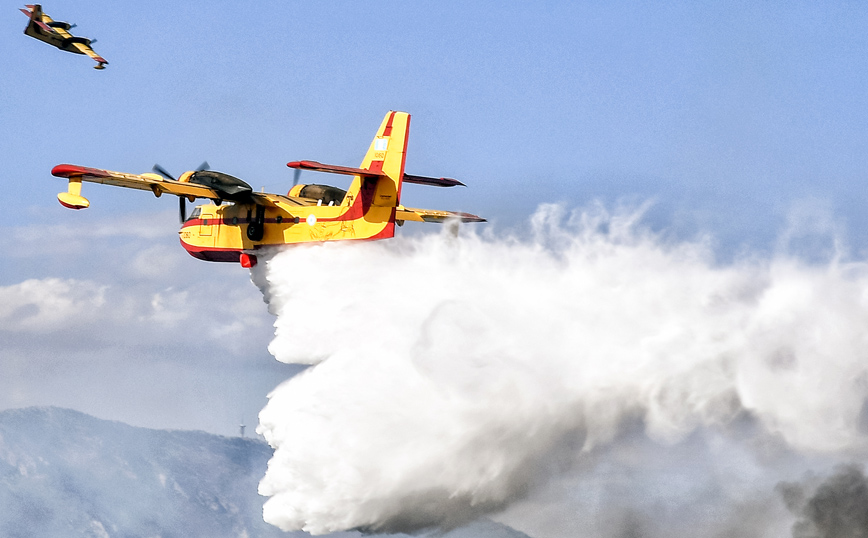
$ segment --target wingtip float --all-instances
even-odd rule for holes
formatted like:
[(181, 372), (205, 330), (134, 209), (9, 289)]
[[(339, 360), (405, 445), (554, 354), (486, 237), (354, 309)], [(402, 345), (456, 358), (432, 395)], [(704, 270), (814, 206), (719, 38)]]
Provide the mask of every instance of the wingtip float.
[(26, 35), (47, 43), (61, 50), (68, 52), (87, 55), (98, 63), (93, 67), (98, 70), (104, 69), (108, 62), (94, 51), (91, 45), (95, 40), (73, 35), (68, 31), (76, 25), (60, 21), (55, 21), (43, 12), (41, 4), (25, 5), (26, 9), (19, 10), (31, 19), (24, 31)]
[[(81, 209), (89, 207), (89, 201), (81, 195), (82, 181), (92, 182), (150, 191), (159, 198), (163, 193), (179, 196), (182, 227), (179, 232), (181, 245), (194, 257), (208, 261), (240, 263), (243, 267), (251, 267), (257, 264), (256, 249), (267, 246), (343, 240), (375, 240), (393, 237), (396, 225), (401, 226), (406, 221), (441, 223), (452, 219), (467, 222), (486, 222), (483, 218), (468, 213), (408, 208), (399, 203), (403, 183), (448, 187), (464, 184), (454, 179), (410, 175), (404, 172), (410, 117), (408, 113), (391, 111), (385, 117), (360, 166), (356, 168), (325, 164), (308, 160), (288, 162), (287, 166), (299, 170), (316, 171), (354, 176), (348, 190), (321, 184), (294, 184), (286, 195), (255, 192), (246, 182), (227, 174), (207, 169), (207, 164), (176, 179), (157, 166), (153, 169), (161, 173), (130, 174), (67, 164), (56, 165), (52, 170), (52, 175), (69, 179), (68, 190), (57, 195), (60, 202), (66, 208)], [(210, 199), (211, 203), (197, 206), (187, 218), (185, 203), (197, 199)]]

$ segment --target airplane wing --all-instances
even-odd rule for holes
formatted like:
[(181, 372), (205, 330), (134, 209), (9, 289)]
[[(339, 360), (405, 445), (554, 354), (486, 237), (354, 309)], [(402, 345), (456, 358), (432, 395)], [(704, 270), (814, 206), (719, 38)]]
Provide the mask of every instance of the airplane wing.
[(286, 196), (269, 193), (252, 192), (250, 195), (254, 203), (264, 206), (280, 208), (286, 210), (304, 205), (298, 201)]
[(89, 56), (99, 64), (97, 67), (99, 69), (104, 67), (104, 65), (108, 63), (105, 59), (96, 53), (89, 44), (84, 43), (80, 42), (73, 42), (71, 45), (83, 53)]
[(399, 206), (396, 213), (396, 220), (441, 223), (451, 219), (458, 219), (464, 222), (486, 222), (486, 219), (468, 213), (434, 210), (407, 208)]
[(203, 185), (168, 179), (157, 174), (149, 173), (138, 175), (67, 164), (56, 165), (51, 171), (54, 176), (68, 178), (72, 181), (86, 181), (142, 190), (152, 191), (158, 197), (165, 193), (192, 198), (203, 198), (217, 200), (222, 198), (214, 189)]
[(55, 21), (49, 16), (43, 12), (40, 12), (41, 21), (36, 21), (41, 27), (66, 39), (74, 36), (67, 31), (70, 26), (66, 23), (59, 23)]
[(47, 23), (52, 30), (63, 38), (67, 48), (72, 47), (80, 53), (87, 55), (100, 64), (97, 68), (103, 68), (104, 64), (108, 63), (105, 59), (96, 53), (90, 45), (91, 41), (86, 38), (73, 36), (63, 27), (49, 24), (52, 22), (48, 16), (43, 14), (43, 20), (48, 19)]

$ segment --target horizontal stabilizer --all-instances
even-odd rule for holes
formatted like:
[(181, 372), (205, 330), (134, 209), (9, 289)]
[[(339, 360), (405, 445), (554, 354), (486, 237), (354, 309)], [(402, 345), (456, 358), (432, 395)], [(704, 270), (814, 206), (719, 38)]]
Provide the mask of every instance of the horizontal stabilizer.
[(377, 172), (366, 169), (324, 164), (314, 161), (295, 161), (287, 163), (287, 167), (303, 170), (317, 171), (330, 173), (368, 177), (382, 177), (386, 175), (381, 172)]
[(462, 222), (486, 222), (486, 219), (480, 217), (469, 213), (435, 210), (419, 209), (399, 207), (396, 213), (396, 220), (424, 222), (441, 223), (452, 219), (456, 219)]
[(405, 173), (403, 179), (404, 182), (424, 185), (442, 187), (465, 186), (462, 182), (451, 178), (437, 178), (412, 175)]
[[(288, 167), (296, 169), (366, 177), (381, 177), (385, 175), (381, 172), (378, 172), (365, 169), (325, 164), (314, 161), (305, 160), (303, 161), (295, 161), (287, 163)], [(403, 175), (403, 182), (432, 186), (444, 187), (461, 186), (466, 186), (461, 182), (451, 178), (438, 178), (405, 174)]]

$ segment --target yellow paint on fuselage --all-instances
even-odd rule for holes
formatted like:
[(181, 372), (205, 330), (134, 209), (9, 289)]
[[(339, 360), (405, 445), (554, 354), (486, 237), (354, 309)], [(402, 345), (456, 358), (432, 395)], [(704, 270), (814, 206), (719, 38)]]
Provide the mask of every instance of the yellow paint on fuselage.
[(372, 207), (362, 218), (347, 220), (338, 220), (348, 209), (343, 206), (320, 206), (314, 205), (294, 206), (290, 212), (273, 206), (265, 208), (264, 234), (260, 241), (251, 241), (246, 234), (249, 220), (255, 217), (255, 207), (245, 204), (230, 204), (219, 205), (211, 204), (198, 206), (199, 214), (197, 218), (189, 220), (179, 232), (181, 240), (192, 247), (199, 249), (238, 250), (251, 250), (259, 246), (288, 244), (334, 240), (368, 239), (380, 234), (389, 223), (392, 208)]

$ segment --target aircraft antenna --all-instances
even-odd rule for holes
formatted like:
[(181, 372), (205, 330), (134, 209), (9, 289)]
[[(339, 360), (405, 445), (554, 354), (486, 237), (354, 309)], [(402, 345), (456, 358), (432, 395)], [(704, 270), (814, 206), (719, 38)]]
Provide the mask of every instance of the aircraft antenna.
[(241, 424), (239, 425), (240, 437), (244, 438), (245, 437), (245, 433), (246, 425), (244, 424), (244, 420), (242, 415)]

